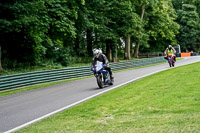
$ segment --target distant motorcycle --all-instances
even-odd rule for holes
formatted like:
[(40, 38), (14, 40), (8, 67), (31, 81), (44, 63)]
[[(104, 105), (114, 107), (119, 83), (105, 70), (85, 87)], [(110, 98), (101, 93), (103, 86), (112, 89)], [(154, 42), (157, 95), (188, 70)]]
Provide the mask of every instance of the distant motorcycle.
[(175, 66), (175, 63), (174, 56), (175, 58), (174, 54), (169, 53), (168, 56), (168, 62), (170, 67), (174, 66), (173, 67)]
[(93, 71), (97, 81), (97, 85), (98, 83), (99, 88), (102, 88), (106, 86), (107, 85), (112, 85), (114, 84), (114, 80), (112, 79), (111, 81), (110, 76), (110, 75), (108, 71), (103, 68), (104, 64), (101, 62), (97, 61), (96, 65), (94, 67), (93, 65), (92, 71)]

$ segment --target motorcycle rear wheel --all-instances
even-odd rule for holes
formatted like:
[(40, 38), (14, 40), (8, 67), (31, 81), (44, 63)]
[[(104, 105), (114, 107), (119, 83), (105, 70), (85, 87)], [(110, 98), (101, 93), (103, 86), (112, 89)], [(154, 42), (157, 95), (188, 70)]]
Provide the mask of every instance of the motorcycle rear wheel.
[(114, 83), (114, 79), (110, 79), (110, 85), (113, 85)]
[(169, 58), (169, 66), (172, 67), (173, 65), (173, 63), (172, 58)]

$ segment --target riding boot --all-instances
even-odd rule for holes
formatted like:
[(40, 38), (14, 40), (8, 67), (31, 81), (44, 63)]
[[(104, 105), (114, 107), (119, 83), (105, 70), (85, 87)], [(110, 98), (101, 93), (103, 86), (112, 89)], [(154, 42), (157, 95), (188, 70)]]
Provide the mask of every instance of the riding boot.
[(110, 75), (110, 79), (114, 79), (113, 75)]

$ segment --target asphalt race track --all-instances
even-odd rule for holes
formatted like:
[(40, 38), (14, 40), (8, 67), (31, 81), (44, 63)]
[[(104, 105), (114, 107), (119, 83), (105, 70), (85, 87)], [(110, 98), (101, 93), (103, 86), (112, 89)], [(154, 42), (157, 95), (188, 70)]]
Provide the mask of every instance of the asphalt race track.
[[(161, 71), (168, 69), (171, 69), (167, 63), (159, 65), (143, 68), (120, 72), (114, 73), (115, 81), (114, 85), (112, 86), (101, 89), (98, 88), (96, 81), (94, 77), (70, 82), (52, 86), (39, 89), (33, 90), (28, 91), (7, 96), (0, 98), (0, 133), (5, 132), (11, 132), (30, 124), (38, 121), (42, 119), (50, 116), (82, 102), (93, 97), (110, 90), (123, 85), (134, 81), (138, 79), (152, 74)], [(190, 64), (196, 62), (200, 62), (200, 56), (195, 56), (191, 57), (188, 57), (183, 60), (176, 61), (175, 67)]]

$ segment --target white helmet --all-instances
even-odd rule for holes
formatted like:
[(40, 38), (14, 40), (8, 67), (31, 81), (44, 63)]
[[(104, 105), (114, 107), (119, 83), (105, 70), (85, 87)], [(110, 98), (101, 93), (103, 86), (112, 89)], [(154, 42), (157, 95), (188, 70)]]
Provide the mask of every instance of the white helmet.
[(170, 51), (172, 49), (172, 45), (170, 45), (168, 47)]
[(94, 49), (93, 51), (93, 55), (97, 58), (98, 58), (100, 53), (101, 53), (101, 51), (97, 49)]

